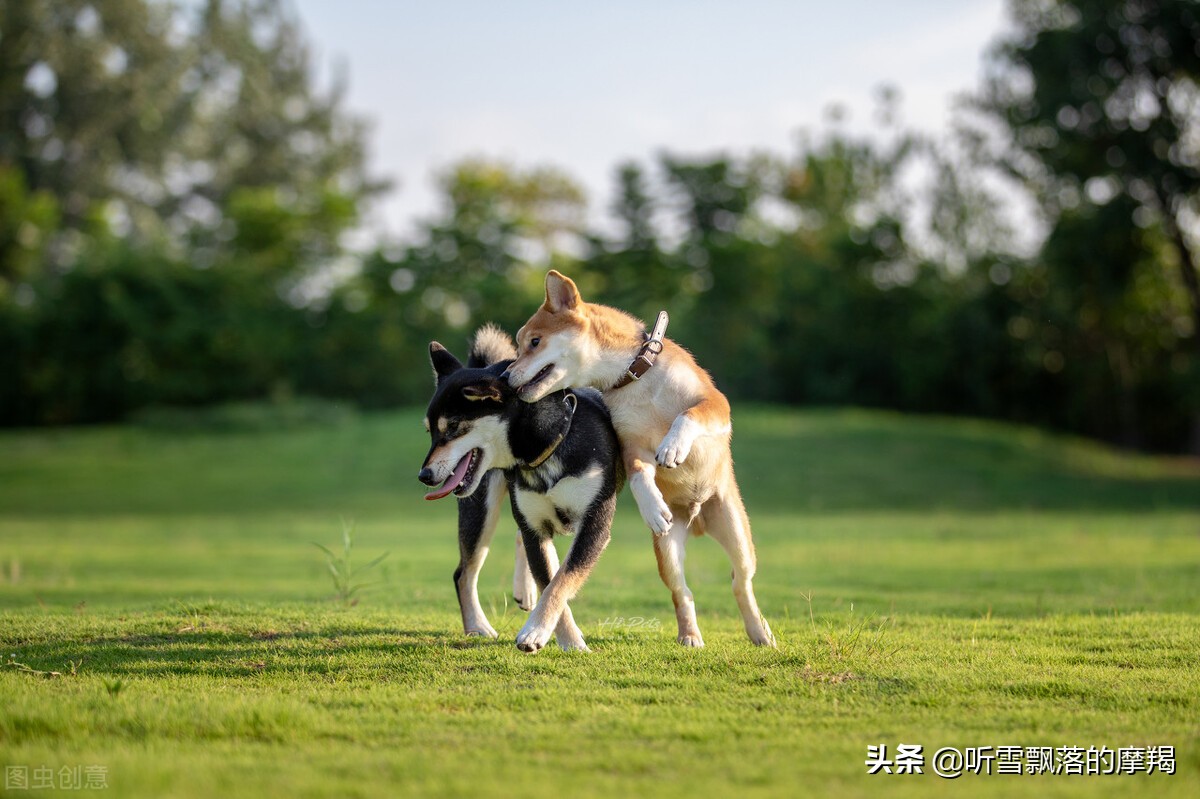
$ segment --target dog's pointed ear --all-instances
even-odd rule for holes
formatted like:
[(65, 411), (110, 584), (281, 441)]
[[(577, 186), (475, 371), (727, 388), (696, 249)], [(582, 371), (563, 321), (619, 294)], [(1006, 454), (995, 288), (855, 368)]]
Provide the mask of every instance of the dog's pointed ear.
[(446, 376), (463, 368), (462, 364), (441, 344), (435, 341), (429, 347), (430, 358), (435, 374), (435, 383)]
[(462, 390), (462, 394), (467, 400), (476, 401), (488, 401), (503, 402), (503, 394), (497, 380), (488, 380), (465, 386)]
[(543, 307), (550, 313), (556, 313), (574, 310), (583, 301), (576, 285), (571, 279), (552, 269), (547, 274), (545, 283), (546, 299)]

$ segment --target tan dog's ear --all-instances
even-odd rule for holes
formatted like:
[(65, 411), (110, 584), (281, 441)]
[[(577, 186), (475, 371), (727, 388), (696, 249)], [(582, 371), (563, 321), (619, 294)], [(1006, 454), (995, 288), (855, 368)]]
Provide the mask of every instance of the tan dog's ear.
[(554, 270), (550, 270), (547, 274), (545, 283), (546, 297), (544, 307), (549, 313), (556, 313), (573, 310), (581, 303), (582, 299), (575, 283), (569, 278)]
[(503, 396), (500, 388), (494, 380), (489, 382), (474, 384), (465, 386), (462, 390), (462, 394), (467, 400), (476, 401), (489, 401), (503, 402)]

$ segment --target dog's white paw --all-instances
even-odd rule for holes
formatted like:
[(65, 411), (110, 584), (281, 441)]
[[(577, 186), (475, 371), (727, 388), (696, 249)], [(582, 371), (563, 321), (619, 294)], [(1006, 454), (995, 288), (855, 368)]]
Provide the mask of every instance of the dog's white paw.
[(524, 575), (517, 574), (514, 578), (513, 595), (515, 601), (520, 608), (525, 611), (530, 611), (537, 605), (538, 593), (537, 586), (527, 569)]
[(552, 633), (551, 629), (527, 622), (518, 634), (516, 640), (517, 648), (522, 651), (531, 653), (536, 652), (543, 648), (549, 640)]
[(656, 502), (647, 502), (645, 507), (639, 502), (639, 511), (645, 523), (656, 536), (662, 536), (669, 532), (674, 517), (665, 502), (659, 498)]
[(498, 637), (497, 631), (486, 623), (473, 625), (465, 630), (465, 634), (469, 637), (480, 637), (494, 639)]
[(585, 642), (582, 633), (573, 620), (567, 622), (560, 618), (560, 622), (555, 631), (555, 638), (560, 648), (565, 651), (579, 651), (586, 652), (590, 651)]
[(522, 536), (519, 532), (516, 537), (516, 550), (513, 577), (513, 597), (517, 604), (522, 610), (531, 611), (537, 603), (538, 595), (538, 588), (529, 568)]
[(656, 453), (656, 462), (665, 468), (674, 468), (685, 462), (691, 450), (694, 439), (684, 436), (673, 429), (663, 440)]
[(669, 531), (673, 518), (672, 514), (661, 493), (653, 482), (653, 470), (637, 472), (630, 481), (630, 487), (642, 519), (656, 536), (664, 535)]
[(754, 645), (772, 648), (777, 648), (777, 644), (773, 635), (768, 631), (766, 635), (754, 635), (750, 636), (751, 640)]
[(704, 644), (703, 640), (699, 632), (688, 634), (682, 634), (678, 636), (677, 641), (681, 646), (691, 648), (703, 648)]
[(658, 464), (666, 468), (674, 468), (685, 462), (692, 448), (697, 436), (697, 424), (685, 415), (677, 417), (656, 451), (656, 460)]
[(589, 652), (591, 651), (582, 638), (575, 639), (559, 637), (557, 641), (560, 648), (565, 651), (572, 651)]
[(760, 620), (759, 624), (749, 626), (747, 629), (748, 636), (754, 645), (777, 648), (777, 643), (774, 635), (765, 621)]

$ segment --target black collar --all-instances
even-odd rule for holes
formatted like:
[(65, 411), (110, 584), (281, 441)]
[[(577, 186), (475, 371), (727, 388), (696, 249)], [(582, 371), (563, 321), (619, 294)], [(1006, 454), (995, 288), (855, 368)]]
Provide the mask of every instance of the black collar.
[(523, 465), (522, 468), (532, 470), (540, 466), (552, 456), (569, 432), (578, 401), (577, 396), (571, 392), (567, 392), (563, 399), (568, 408), (561, 430), (548, 446), (533, 462)]

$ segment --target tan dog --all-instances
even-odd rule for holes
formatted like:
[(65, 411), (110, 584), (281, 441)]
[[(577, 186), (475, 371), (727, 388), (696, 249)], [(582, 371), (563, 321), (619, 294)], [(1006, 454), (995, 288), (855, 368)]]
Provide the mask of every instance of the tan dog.
[(630, 487), (642, 517), (655, 535), (654, 543), (661, 577), (671, 591), (676, 610), (679, 642), (686, 646), (704, 646), (696, 621), (693, 597), (684, 578), (685, 545), (690, 527), (697, 535), (708, 533), (724, 547), (732, 563), (733, 590), (749, 637), (755, 644), (774, 646), (775, 640), (757, 605), (752, 586), (756, 560), (750, 525), (734, 474), (730, 445), (731, 427), (729, 402), (687, 351), (665, 338), (657, 363), (636, 382), (622, 381), (647, 339), (642, 323), (617, 309), (584, 302), (574, 282), (553, 269), (546, 276), (546, 301), (517, 334), (518, 357), (507, 369), (508, 380), (525, 402), (534, 402), (549, 393), (567, 387), (588, 386), (603, 390), (621, 446)]

